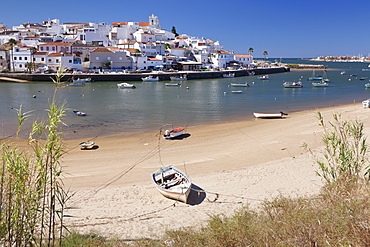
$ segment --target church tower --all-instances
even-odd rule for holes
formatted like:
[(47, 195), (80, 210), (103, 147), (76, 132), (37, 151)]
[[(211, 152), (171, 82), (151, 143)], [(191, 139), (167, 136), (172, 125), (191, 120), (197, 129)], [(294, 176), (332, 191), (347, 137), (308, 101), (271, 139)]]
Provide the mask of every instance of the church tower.
[(154, 28), (161, 29), (161, 28), (158, 17), (153, 14), (149, 17), (149, 24), (151, 28)]

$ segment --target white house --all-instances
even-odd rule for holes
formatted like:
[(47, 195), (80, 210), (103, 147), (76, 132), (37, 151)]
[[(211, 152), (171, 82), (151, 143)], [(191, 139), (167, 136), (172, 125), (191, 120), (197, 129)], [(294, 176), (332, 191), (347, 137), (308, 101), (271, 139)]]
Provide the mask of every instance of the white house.
[(26, 71), (27, 69), (26, 63), (31, 63), (31, 53), (29, 47), (19, 47), (15, 46), (14, 48), (13, 46), (13, 51), (10, 57), (11, 72), (12, 71)]
[(238, 62), (241, 66), (249, 66), (253, 61), (253, 57), (251, 55), (247, 54), (234, 54), (234, 60)]
[(53, 42), (48, 42), (50, 43), (40, 44), (38, 46), (38, 51), (45, 52), (43, 51), (49, 52), (62, 53), (66, 53), (71, 54), (72, 52), (72, 45), (71, 43)]
[(211, 61), (214, 67), (217, 68), (222, 69), (227, 68), (227, 64), (234, 60), (234, 54), (231, 52), (226, 51), (222, 50), (221, 50), (211, 53)]

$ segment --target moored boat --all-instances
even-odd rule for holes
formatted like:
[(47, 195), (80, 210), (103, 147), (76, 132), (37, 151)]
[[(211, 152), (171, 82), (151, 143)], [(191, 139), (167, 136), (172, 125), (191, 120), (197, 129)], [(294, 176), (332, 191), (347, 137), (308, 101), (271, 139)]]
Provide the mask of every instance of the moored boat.
[(74, 83), (69, 83), (69, 86), (85, 86), (85, 84), (81, 82), (72, 82)]
[(75, 110), (71, 112), (73, 113), (72, 114), (79, 116), (85, 116), (88, 115), (84, 112), (79, 111)]
[(259, 76), (258, 79), (261, 80), (269, 80), (269, 76), (267, 75), (262, 75), (264, 76)]
[(135, 85), (124, 82), (122, 83), (117, 84), (117, 87), (120, 88), (130, 88), (134, 89), (137, 87)]
[(317, 83), (313, 82), (312, 85), (314, 87), (328, 87), (328, 83), (326, 82), (319, 82)]
[(157, 76), (158, 77), (148, 76), (140, 79), (142, 79), (142, 81), (147, 82), (152, 82), (159, 81), (159, 77)]
[(303, 86), (302, 82), (287, 82), (283, 83), (283, 86), (286, 88), (299, 88), (303, 87)]
[(370, 88), (370, 82), (369, 82), (365, 84), (365, 88)]
[(243, 92), (240, 90), (234, 90), (236, 91), (231, 91), (232, 94), (241, 94)]
[(191, 190), (191, 181), (187, 174), (172, 166), (167, 166), (156, 171), (151, 174), (152, 181), (153, 181), (158, 191), (164, 196), (171, 199), (187, 203), (189, 194)]
[(187, 80), (187, 79), (186, 75), (182, 75), (184, 76), (171, 76), (170, 79), (172, 81), (183, 81)]
[(165, 83), (166, 86), (180, 86), (180, 83)]
[(90, 82), (93, 80), (90, 78), (81, 78), (73, 79), (72, 77), (72, 81), (75, 83)]
[(249, 87), (249, 84), (247, 83), (231, 83), (230, 85), (233, 87)]
[(289, 115), (283, 112), (268, 113), (264, 112), (255, 112), (253, 113), (256, 118), (280, 118), (284, 116), (285, 115)]
[(223, 74), (223, 78), (234, 78), (235, 77), (235, 73), (230, 73), (226, 74)]

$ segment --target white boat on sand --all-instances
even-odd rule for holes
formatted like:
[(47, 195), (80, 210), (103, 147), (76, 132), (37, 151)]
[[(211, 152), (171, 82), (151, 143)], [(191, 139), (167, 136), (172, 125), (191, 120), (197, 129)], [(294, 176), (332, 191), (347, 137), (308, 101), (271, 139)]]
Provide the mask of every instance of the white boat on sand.
[(164, 131), (163, 138), (168, 139), (172, 139), (181, 135), (184, 134), (185, 128), (181, 127), (178, 128), (169, 130), (168, 129)]
[(188, 197), (191, 190), (191, 181), (187, 174), (172, 166), (167, 166), (156, 171), (151, 174), (151, 178), (159, 192), (164, 196), (168, 198), (187, 203)]
[(142, 79), (142, 81), (147, 82), (152, 82), (159, 81), (159, 77), (157, 76), (158, 77), (148, 76), (140, 79)]
[(93, 141), (84, 141), (86, 142), (81, 142), (79, 145), (82, 150), (85, 149), (91, 149), (95, 146), (95, 142)]
[(268, 113), (264, 112), (255, 112), (253, 113), (256, 118), (280, 118), (284, 116), (285, 115), (289, 115), (283, 112)]

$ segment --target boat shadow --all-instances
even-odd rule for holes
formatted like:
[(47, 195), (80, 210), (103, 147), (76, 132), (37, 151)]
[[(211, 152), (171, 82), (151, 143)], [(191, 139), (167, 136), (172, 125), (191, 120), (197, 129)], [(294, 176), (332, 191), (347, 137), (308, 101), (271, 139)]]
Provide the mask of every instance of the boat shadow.
[(171, 140), (182, 140), (191, 136), (192, 135), (187, 133), (185, 134), (184, 134), (171, 138)]
[(198, 205), (202, 203), (206, 197), (206, 193), (203, 189), (196, 185), (192, 183), (191, 186), (191, 190), (188, 196), (187, 200), (187, 204), (194, 206), (194, 205)]

